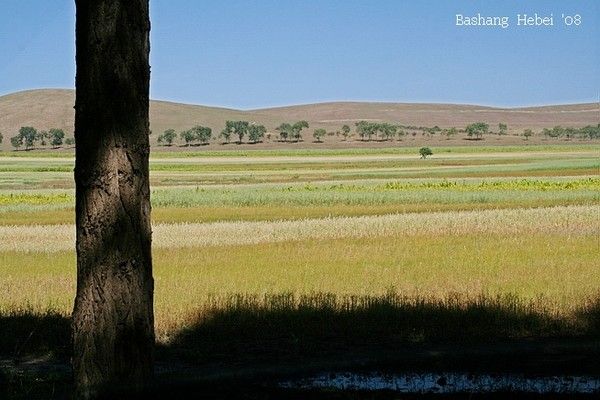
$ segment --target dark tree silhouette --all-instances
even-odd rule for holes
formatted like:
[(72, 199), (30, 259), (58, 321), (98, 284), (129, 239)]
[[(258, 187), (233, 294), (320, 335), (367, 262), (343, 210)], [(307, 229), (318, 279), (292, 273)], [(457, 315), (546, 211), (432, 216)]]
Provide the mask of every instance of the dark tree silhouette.
[(119, 388), (140, 389), (148, 385), (153, 375), (154, 324), (153, 317), (153, 291), (148, 163), (149, 151), (149, 0), (76, 0), (76, 114), (75, 119), (76, 161), (75, 165), (76, 207), (77, 290), (73, 315), (73, 366), (77, 397), (92, 398)]

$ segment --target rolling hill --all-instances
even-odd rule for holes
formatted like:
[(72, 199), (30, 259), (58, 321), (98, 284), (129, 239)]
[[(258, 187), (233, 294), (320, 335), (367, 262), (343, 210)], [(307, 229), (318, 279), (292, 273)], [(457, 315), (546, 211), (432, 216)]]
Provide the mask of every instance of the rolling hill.
[[(500, 122), (507, 123), (510, 131), (520, 131), (525, 128), (537, 129), (559, 125), (576, 127), (600, 123), (600, 105), (595, 103), (518, 108), (499, 108), (471, 105), (405, 103), (334, 102), (250, 110), (241, 110), (185, 104), (153, 100), (150, 106), (151, 128), (155, 133), (170, 128), (180, 131), (197, 124), (208, 126), (218, 133), (226, 121), (241, 119), (263, 124), (271, 131), (282, 122), (306, 119), (312, 128), (322, 127), (328, 130), (339, 130), (344, 123), (353, 127), (355, 122), (362, 120), (382, 121), (417, 126), (463, 127), (471, 122), (484, 121), (493, 126)], [(40, 89), (18, 92), (0, 97), (0, 130), (5, 138), (1, 148), (9, 149), (8, 137), (15, 135), (21, 126), (33, 126), (39, 129), (62, 128), (68, 135), (72, 135), (74, 115), (74, 91), (66, 89)]]

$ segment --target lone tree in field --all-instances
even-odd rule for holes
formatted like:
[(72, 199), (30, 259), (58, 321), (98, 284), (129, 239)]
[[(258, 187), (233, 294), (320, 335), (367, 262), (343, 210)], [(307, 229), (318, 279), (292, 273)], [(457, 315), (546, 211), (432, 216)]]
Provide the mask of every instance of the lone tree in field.
[(74, 380), (78, 398), (92, 398), (124, 387), (135, 390), (148, 386), (152, 379), (154, 351), (153, 287), (151, 250), (150, 201), (148, 165), (149, 151), (149, 0), (76, 0), (76, 87), (75, 120), (76, 156), (75, 166), (76, 208), (77, 291), (73, 315), (73, 358)]
[(0, 145), (2, 143), (3, 139), (3, 135), (0, 131)]
[(529, 136), (530, 138), (533, 134), (533, 131), (530, 129), (525, 129), (523, 133), (523, 135), (525, 138), (525, 140), (529, 140)]
[(313, 133), (313, 136), (317, 142), (321, 143), (322, 141), (322, 139), (326, 134), (327, 133), (325, 129), (319, 128), (320, 129), (315, 129)]
[(433, 155), (433, 154), (432, 150), (428, 147), (423, 147), (419, 149), (419, 153), (422, 159), (426, 159), (428, 155), (429, 156)]

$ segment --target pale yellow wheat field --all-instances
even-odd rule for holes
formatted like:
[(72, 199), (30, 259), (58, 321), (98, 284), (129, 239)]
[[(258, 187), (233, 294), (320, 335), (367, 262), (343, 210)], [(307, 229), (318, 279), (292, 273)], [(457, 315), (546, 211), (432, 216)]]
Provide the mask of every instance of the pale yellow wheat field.
[[(570, 235), (600, 235), (600, 205), (584, 206), (566, 206), (526, 209), (464, 211), (456, 212), (438, 212), (414, 214), (394, 214), (378, 216), (343, 217), (281, 221), (194, 223), (157, 224), (153, 228), (153, 244), (155, 248), (177, 248), (242, 245), (313, 239), (331, 239), (407, 235), (450, 235), (483, 234), (520, 235), (540, 233)], [(50, 253), (74, 249), (75, 229), (73, 225), (40, 225), (36, 226), (0, 226), (0, 251), (35, 252)]]

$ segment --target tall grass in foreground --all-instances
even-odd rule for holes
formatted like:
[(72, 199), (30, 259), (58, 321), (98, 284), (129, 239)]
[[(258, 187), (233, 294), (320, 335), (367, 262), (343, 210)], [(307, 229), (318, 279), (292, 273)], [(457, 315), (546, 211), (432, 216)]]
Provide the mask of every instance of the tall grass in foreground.
[(234, 295), (212, 301), (191, 323), (163, 344), (164, 346), (182, 349), (181, 355), (196, 362), (221, 358), (239, 361), (248, 358), (269, 358), (275, 355), (287, 357), (300, 357), (312, 354), (334, 353), (344, 349), (354, 355), (373, 349), (393, 349), (400, 345), (437, 342), (468, 343), (532, 337), (599, 335), (600, 304), (598, 300), (591, 300), (568, 316), (557, 313), (541, 300), (525, 300), (509, 294), (493, 296), (449, 294), (441, 298), (409, 297), (390, 291), (380, 296), (340, 296), (329, 293), (319, 293), (299, 296), (289, 293), (271, 294), (262, 296)]
[[(352, 238), (329, 240), (316, 239), (247, 245), (215, 246), (174, 249), (155, 249), (153, 254), (155, 269), (155, 303), (157, 336), (161, 342), (169, 342), (183, 329), (191, 328), (201, 316), (231, 308), (238, 298), (247, 299), (258, 307), (264, 300), (266, 309), (270, 309), (270, 296), (289, 295), (299, 304), (303, 296), (335, 296), (336, 302), (342, 309), (349, 299), (384, 296), (392, 292), (405, 299), (423, 299), (434, 303), (453, 296), (467, 300), (477, 299), (479, 295), (491, 298), (513, 295), (543, 314), (563, 320), (577, 319), (578, 312), (599, 295), (600, 277), (597, 261), (600, 254), (597, 236), (538, 233), (520, 236), (495, 234), (425, 235)], [(0, 252), (0, 314), (22, 309), (37, 313), (52, 309), (65, 316), (69, 315), (75, 293), (75, 258), (73, 252), (37, 253), (15, 252)], [(575, 323), (573, 333), (584, 332), (580, 326)]]
[[(289, 360), (340, 353), (360, 354), (379, 353), (405, 345), (436, 342), (457, 344), (537, 337), (580, 337), (600, 334), (600, 298), (591, 298), (570, 314), (566, 315), (558, 312), (541, 298), (527, 300), (508, 294), (492, 296), (482, 295), (448, 294), (444, 297), (406, 296), (392, 290), (380, 295), (337, 295), (333, 293), (317, 293), (298, 295), (292, 293), (240, 294), (209, 298), (199, 312), (189, 314), (186, 323), (164, 335), (159, 335), (159, 357), (167, 354), (199, 364), (226, 361), (238, 363), (246, 361), (257, 362), (283, 358)], [(70, 352), (70, 333), (69, 318), (53, 311), (37, 312), (31, 309), (0, 310), (0, 356), (9, 357), (16, 361), (25, 356), (48, 353), (60, 357), (67, 357)]]

